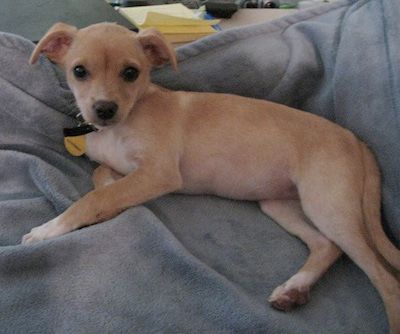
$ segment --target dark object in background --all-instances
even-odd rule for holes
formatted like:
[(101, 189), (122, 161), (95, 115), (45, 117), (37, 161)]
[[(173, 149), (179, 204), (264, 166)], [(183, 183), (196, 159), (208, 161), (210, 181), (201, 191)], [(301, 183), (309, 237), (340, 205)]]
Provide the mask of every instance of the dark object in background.
[(109, 4), (114, 7), (131, 7), (140, 6), (161, 5), (168, 4), (181, 3), (190, 9), (198, 9), (202, 5), (204, 1), (200, 0), (113, 0), (109, 2)]
[(208, 13), (217, 18), (231, 18), (233, 14), (237, 11), (239, 6), (234, 2), (229, 0), (209, 0), (205, 2), (205, 4), (207, 13)]
[(267, 1), (265, 2), (264, 3), (263, 8), (277, 8), (278, 6), (275, 2), (271, 1)]
[(146, 0), (116, 0), (108, 3), (114, 7), (120, 6), (121, 7), (129, 7), (142, 6), (146, 6), (151, 4)]
[(261, 0), (244, 0), (239, 3), (239, 6), (242, 8), (279, 8), (279, 1)]

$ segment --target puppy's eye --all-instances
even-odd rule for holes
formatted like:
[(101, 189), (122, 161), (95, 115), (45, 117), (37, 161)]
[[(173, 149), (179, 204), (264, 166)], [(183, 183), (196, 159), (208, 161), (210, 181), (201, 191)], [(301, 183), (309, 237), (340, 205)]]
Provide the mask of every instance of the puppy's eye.
[(121, 75), (124, 80), (128, 82), (132, 82), (136, 80), (138, 78), (139, 74), (139, 70), (133, 67), (127, 67), (122, 71)]
[(76, 78), (81, 80), (85, 79), (88, 75), (88, 71), (87, 70), (84, 66), (80, 65), (73, 67), (73, 73)]

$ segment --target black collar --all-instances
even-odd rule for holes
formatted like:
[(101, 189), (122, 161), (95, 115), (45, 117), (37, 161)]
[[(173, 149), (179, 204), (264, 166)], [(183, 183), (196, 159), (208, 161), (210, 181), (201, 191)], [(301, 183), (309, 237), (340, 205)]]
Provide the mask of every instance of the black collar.
[(86, 123), (80, 112), (78, 115), (77, 113), (76, 119), (79, 121), (78, 126), (71, 128), (65, 128), (63, 129), (64, 135), (64, 137), (70, 137), (84, 135), (94, 131), (98, 131), (98, 130), (94, 125), (90, 123)]
[(81, 124), (76, 127), (72, 128), (64, 128), (63, 130), (65, 138), (66, 137), (78, 136), (87, 134), (94, 131), (98, 131), (98, 130), (94, 125), (83, 123), (85, 124)]

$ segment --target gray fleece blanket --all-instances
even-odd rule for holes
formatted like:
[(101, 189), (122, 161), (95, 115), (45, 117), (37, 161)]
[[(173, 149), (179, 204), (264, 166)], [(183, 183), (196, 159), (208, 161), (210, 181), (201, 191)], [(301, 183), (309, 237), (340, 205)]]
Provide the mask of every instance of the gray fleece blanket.
[[(63, 148), (62, 128), (74, 125), (75, 108), (64, 78), (48, 61), (42, 58), (39, 65), (30, 66), (26, 63), (33, 46), (29, 41), (7, 34), (0, 35), (0, 333), (324, 333), (386, 333), (388, 328), (381, 299), (364, 274), (346, 257), (341, 258), (320, 281), (312, 292), (312, 301), (291, 313), (281, 313), (269, 307), (266, 300), (274, 288), (295, 273), (304, 262), (308, 254), (307, 247), (261, 213), (256, 203), (235, 201), (209, 196), (168, 195), (139, 207), (129, 209), (113, 219), (33, 246), (20, 246), (21, 237), (31, 229), (55, 217), (92, 188), (91, 175), (94, 165), (86, 159), (69, 156)], [(353, 131), (374, 149), (382, 169), (385, 228), (398, 247), (400, 240), (400, 42), (400, 3), (396, 0), (341, 0), (334, 3), (268, 23), (227, 31), (183, 47), (179, 50), (180, 70), (177, 74), (167, 68), (154, 73), (155, 80), (165, 86), (177, 89), (228, 92), (276, 101), (324, 116)]]

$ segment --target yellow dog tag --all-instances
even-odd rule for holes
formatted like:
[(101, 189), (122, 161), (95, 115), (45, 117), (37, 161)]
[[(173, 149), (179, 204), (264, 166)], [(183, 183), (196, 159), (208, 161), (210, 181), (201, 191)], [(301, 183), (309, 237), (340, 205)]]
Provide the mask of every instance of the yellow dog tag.
[(86, 136), (84, 135), (79, 135), (81, 136), (68, 137), (64, 137), (64, 143), (65, 147), (70, 154), (74, 156), (79, 156), (83, 155), (86, 151)]
[(70, 154), (74, 156), (80, 156), (86, 153), (86, 134), (97, 130), (93, 125), (89, 124), (85, 124), (74, 128), (64, 128), (64, 143), (65, 147)]

